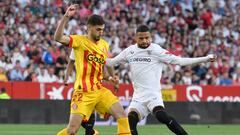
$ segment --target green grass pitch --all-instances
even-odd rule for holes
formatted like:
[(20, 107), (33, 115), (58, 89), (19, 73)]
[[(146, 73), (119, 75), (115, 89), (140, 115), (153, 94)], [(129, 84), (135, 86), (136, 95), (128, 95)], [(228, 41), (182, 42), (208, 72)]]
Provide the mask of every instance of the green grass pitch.
[[(56, 135), (57, 132), (62, 129), (66, 125), (40, 125), (36, 124), (32, 125), (28, 124), (0, 124), (0, 135)], [(183, 126), (189, 133), (189, 135), (240, 135), (240, 125), (183, 125)], [(174, 135), (174, 134), (170, 132), (166, 126), (162, 125), (147, 125), (145, 126), (140, 126), (138, 127), (139, 135)], [(116, 135), (117, 127), (115, 126), (98, 126), (94, 127), (100, 132), (100, 135)], [(78, 134), (79, 135), (84, 135), (83, 132), (83, 128), (81, 128)]]

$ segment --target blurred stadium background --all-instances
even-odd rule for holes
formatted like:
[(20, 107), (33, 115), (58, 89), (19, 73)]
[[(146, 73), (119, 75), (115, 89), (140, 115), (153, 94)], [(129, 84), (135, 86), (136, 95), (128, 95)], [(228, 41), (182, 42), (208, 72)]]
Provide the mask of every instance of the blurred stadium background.
[[(103, 15), (107, 22), (104, 37), (111, 44), (109, 55), (113, 57), (130, 45), (135, 43), (134, 33), (137, 26), (144, 23), (151, 26), (153, 41), (174, 54), (185, 57), (195, 57), (204, 56), (210, 53), (217, 54), (218, 58), (216, 62), (212, 63), (181, 67), (177, 66), (166, 66), (162, 78), (164, 100), (166, 101), (166, 109), (181, 123), (189, 125), (184, 125), (191, 135), (239, 135), (240, 131), (240, 83), (240, 0), (82, 0), (79, 11), (75, 17), (71, 18), (64, 32), (68, 34), (86, 34), (86, 19), (91, 13)], [(5, 89), (12, 100), (0, 100), (0, 135), (47, 135), (54, 134), (68, 122), (69, 105), (75, 74), (74, 72), (68, 81), (71, 85), (64, 87), (63, 82), (64, 72), (69, 58), (70, 50), (53, 41), (53, 35), (58, 22), (68, 5), (64, 0), (0, 0), (0, 87)], [(120, 92), (115, 94), (120, 98), (123, 105), (127, 107), (132, 96), (131, 77), (128, 65), (124, 64), (115, 67), (120, 79)], [(171, 134), (164, 126), (152, 125), (157, 123), (151, 115), (140, 123), (140, 134), (147, 135), (153, 133), (164, 135)], [(98, 117), (95, 125), (106, 125), (97, 127), (104, 134), (114, 134), (116, 129), (114, 119), (105, 120)], [(111, 85), (105, 84), (108, 88), (113, 89)], [(44, 124), (42, 125), (24, 125), (26, 124)]]

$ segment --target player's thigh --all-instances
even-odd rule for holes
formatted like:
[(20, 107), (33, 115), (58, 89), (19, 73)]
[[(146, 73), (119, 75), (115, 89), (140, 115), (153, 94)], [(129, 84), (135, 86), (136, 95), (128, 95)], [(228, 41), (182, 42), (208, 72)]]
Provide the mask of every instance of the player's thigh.
[(129, 112), (132, 110), (136, 111), (138, 113), (139, 117), (140, 121), (141, 120), (147, 116), (150, 112), (147, 108), (147, 106), (143, 103), (138, 101), (132, 100), (132, 101), (129, 106), (128, 111)]
[(111, 113), (110, 112), (110, 110), (112, 106), (113, 105), (117, 103), (118, 103), (119, 100), (118, 99), (111, 91), (103, 87), (102, 91), (101, 96), (99, 99), (99, 101), (96, 105), (96, 111), (101, 114)]
[(84, 93), (80, 91), (74, 91), (71, 102), (71, 114), (74, 114), (83, 116), (83, 120), (84, 119), (88, 120), (92, 113), (96, 104), (97, 100), (97, 96), (93, 95), (96, 93)]
[(155, 97), (150, 100), (149, 101), (147, 105), (148, 110), (150, 110), (152, 112), (155, 107), (160, 106), (164, 108), (164, 103), (162, 98), (159, 97), (161, 96), (157, 96)]

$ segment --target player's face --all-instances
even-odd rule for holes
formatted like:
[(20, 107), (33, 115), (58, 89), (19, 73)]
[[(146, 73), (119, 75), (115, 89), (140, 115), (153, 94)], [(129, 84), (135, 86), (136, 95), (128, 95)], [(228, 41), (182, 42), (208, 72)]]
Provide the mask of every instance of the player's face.
[(148, 47), (149, 47), (150, 44), (152, 39), (151, 40), (151, 36), (150, 32), (138, 32), (136, 36), (138, 36), (136, 38), (138, 47), (144, 49)]
[(91, 36), (93, 40), (98, 41), (99, 41), (101, 37), (103, 34), (104, 29), (105, 25), (98, 25), (94, 26), (90, 26), (89, 30), (91, 31), (89, 31)]

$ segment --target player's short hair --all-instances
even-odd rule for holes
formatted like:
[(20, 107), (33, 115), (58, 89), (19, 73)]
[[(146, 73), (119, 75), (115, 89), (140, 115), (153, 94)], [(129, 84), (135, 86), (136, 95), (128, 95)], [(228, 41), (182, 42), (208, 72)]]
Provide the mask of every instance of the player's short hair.
[(105, 22), (102, 16), (94, 14), (92, 15), (88, 18), (87, 25), (94, 25), (92, 26), (99, 25), (104, 25), (105, 23)]
[(136, 32), (138, 33), (139, 32), (150, 32), (150, 30), (148, 26), (146, 25), (141, 25), (137, 28)]

